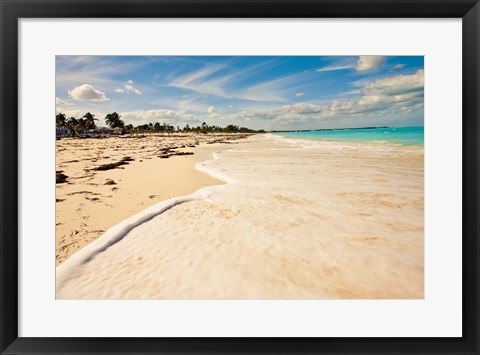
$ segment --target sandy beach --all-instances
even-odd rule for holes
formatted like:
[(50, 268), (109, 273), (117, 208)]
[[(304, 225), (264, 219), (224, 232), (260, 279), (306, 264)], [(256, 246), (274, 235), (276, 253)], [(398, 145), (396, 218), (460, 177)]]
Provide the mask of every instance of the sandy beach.
[[(196, 147), (194, 156), (174, 156), (164, 160), (154, 156), (159, 148), (147, 138), (143, 141), (114, 139), (96, 141), (97, 149), (87, 149), (87, 140), (62, 140), (57, 143), (57, 166), (75, 183), (57, 186), (57, 212), (57, 246), (57, 262), (70, 258), (57, 267), (57, 299), (253, 299), (424, 298), (424, 200), (423, 195), (424, 147), (389, 144), (317, 141), (285, 138), (269, 134), (252, 136), (233, 145), (219, 143)], [(121, 160), (125, 155), (135, 159), (122, 169), (88, 172), (83, 169)], [(106, 179), (113, 179), (117, 185), (104, 185)], [(67, 252), (63, 245), (84, 239), (72, 245)], [(71, 229), (82, 231), (73, 236), (67, 235)], [(87, 155), (89, 160), (81, 161), (81, 155)], [(165, 171), (175, 171), (170, 175), (163, 175)], [(68, 152), (74, 146), (77, 153)]]
[[(111, 227), (125, 219), (158, 202), (174, 197), (190, 194), (202, 187), (223, 184), (223, 182), (195, 169), (195, 163), (211, 159), (212, 153), (222, 145), (234, 144), (245, 136), (241, 134), (157, 134), (142, 136), (115, 136), (101, 139), (87, 138), (63, 138), (56, 141), (56, 170), (67, 177), (64, 183), (56, 183), (56, 265), (60, 264), (86, 245), (95, 240)], [(126, 157), (132, 158), (123, 165), (105, 170), (94, 170), (109, 164), (121, 162)], [(189, 155), (174, 155), (186, 153), (194, 153)]]

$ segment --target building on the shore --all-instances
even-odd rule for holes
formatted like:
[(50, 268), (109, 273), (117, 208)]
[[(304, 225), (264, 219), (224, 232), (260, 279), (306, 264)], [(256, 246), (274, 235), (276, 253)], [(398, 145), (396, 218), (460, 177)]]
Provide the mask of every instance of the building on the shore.
[(95, 129), (86, 131), (81, 134), (81, 136), (99, 137), (104, 137), (114, 135), (122, 135), (125, 133), (123, 128), (119, 128), (119, 127), (115, 128), (105, 127), (96, 127)]
[(93, 130), (90, 130), (89, 133), (95, 136), (101, 135), (99, 136), (105, 135), (109, 135), (113, 133), (113, 131), (111, 128), (107, 127), (98, 127)]
[[(77, 136), (82, 137), (105, 137), (113, 135), (123, 135), (126, 131), (122, 128), (116, 127), (118, 128), (102, 127), (96, 127), (95, 129), (91, 129), (86, 131), (77, 132)], [(56, 137), (65, 137), (72, 136), (72, 131), (65, 127), (56, 127)]]
[(113, 134), (117, 135), (121, 135), (125, 134), (125, 132), (124, 128), (117, 127), (113, 129)]
[(71, 135), (71, 131), (68, 128), (64, 127), (56, 127), (56, 137), (62, 137)]

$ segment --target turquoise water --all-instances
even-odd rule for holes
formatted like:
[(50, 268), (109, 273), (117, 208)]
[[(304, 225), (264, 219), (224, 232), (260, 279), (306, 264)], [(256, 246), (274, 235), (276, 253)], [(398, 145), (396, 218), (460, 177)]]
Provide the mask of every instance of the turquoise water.
[(376, 142), (397, 144), (413, 146), (424, 146), (424, 126), (417, 126), (415, 127), (383, 128), (351, 129), (341, 130), (312, 131), (302, 132), (287, 132), (277, 133), (283, 136), (292, 137), (338, 141)]

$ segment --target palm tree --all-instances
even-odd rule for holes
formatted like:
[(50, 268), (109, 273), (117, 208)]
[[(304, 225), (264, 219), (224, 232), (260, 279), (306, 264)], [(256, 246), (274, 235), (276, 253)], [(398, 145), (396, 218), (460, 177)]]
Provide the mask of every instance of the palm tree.
[(95, 129), (96, 128), (95, 121), (99, 119), (94, 118), (95, 116), (96, 115), (89, 113), (91, 112), (87, 112), (83, 117), (84, 118), (85, 128), (87, 130)]
[(105, 118), (106, 122), (106, 124), (112, 128), (118, 128), (116, 127), (123, 128), (124, 126), (124, 121), (120, 119), (121, 117), (118, 113), (114, 112), (113, 113), (107, 114)]
[(76, 132), (83, 132), (86, 128), (85, 120), (82, 118), (81, 118), (77, 120), (77, 123), (75, 127)]
[(76, 127), (77, 129), (78, 122), (75, 117), (70, 117), (66, 122), (66, 127), (71, 131), (73, 136), (76, 136), (77, 134)]
[(56, 126), (59, 127), (66, 127), (66, 115), (62, 113), (58, 113), (56, 116)]

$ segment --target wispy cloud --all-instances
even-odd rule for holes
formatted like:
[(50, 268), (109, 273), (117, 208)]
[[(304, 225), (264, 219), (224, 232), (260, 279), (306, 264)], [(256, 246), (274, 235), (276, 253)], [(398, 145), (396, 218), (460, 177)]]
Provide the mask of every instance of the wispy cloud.
[(316, 72), (324, 72), (341, 70), (354, 69), (356, 66), (356, 64), (331, 64), (333, 65), (328, 65), (324, 67), (320, 68), (317, 69)]
[(342, 70), (346, 70), (367, 71), (377, 69), (381, 65), (382, 65), (385, 59), (383, 56), (376, 56), (373, 55), (369, 56), (359, 56), (356, 60), (348, 58), (339, 60), (331, 64), (316, 70), (318, 72), (324, 72)]
[(238, 98), (255, 101), (263, 101), (286, 102), (291, 91), (297, 84), (301, 82), (304, 77), (304, 73), (298, 73), (296, 74), (289, 75), (272, 80), (264, 81), (244, 89), (238, 94)]
[(225, 66), (218, 64), (202, 67), (201, 69), (191, 72), (173, 80), (167, 85), (197, 92), (225, 97), (226, 95), (223, 85), (222, 84), (228, 79), (225, 77), (218, 79), (212, 79), (212, 75), (223, 69)]
[(289, 84), (284, 78), (261, 81), (256, 80), (245, 83), (244, 80), (248, 75), (252, 75), (260, 68), (274, 63), (276, 59), (272, 59), (262, 63), (258, 63), (249, 67), (238, 70), (233, 69), (224, 64), (215, 64), (205, 66), (197, 70), (181, 76), (171, 81), (166, 85), (193, 91), (202, 94), (214, 95), (226, 99), (238, 99), (256, 101), (285, 101), (283, 93), (288, 87), (282, 87), (282, 83)]
[(70, 103), (58, 97), (56, 97), (56, 105), (59, 106), (66, 106), (70, 105)]
[(193, 114), (183, 111), (159, 109), (130, 111), (121, 113), (125, 121), (135, 125), (153, 122), (163, 122), (175, 125), (197, 125), (206, 120), (210, 124), (226, 125), (232, 123), (256, 128), (277, 129), (293, 127), (298, 128), (311, 128), (359, 127), (363, 125), (375, 125), (396, 122), (400, 119), (408, 119), (411, 114), (422, 113), (423, 107), (423, 97), (424, 75), (423, 69), (411, 74), (388, 76), (364, 83), (358, 90), (361, 94), (358, 98), (336, 98), (320, 102), (305, 102), (283, 105), (276, 105), (262, 109), (251, 107), (246, 107), (236, 112), (225, 113), (212, 105), (197, 114)]
[(405, 64), (399, 63), (394, 65), (393, 65), (392, 69), (395, 70), (401, 69), (405, 67)]
[(56, 82), (57, 88), (77, 86), (83, 83), (88, 83), (104, 90), (108, 90), (121, 85), (121, 81), (116, 78), (119, 73), (127, 74), (137, 70), (149, 62), (146, 60), (118, 60), (117, 57), (103, 56), (56, 56)]

